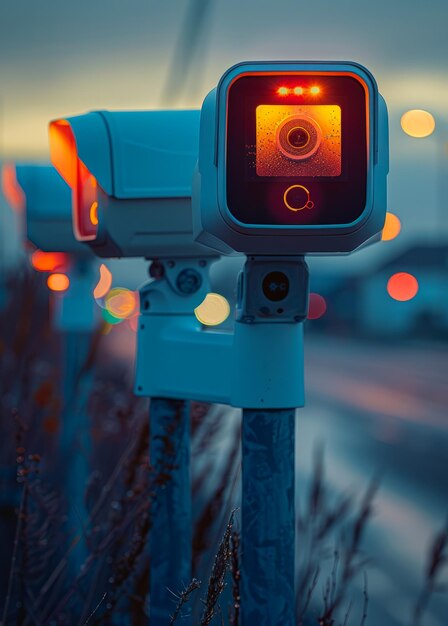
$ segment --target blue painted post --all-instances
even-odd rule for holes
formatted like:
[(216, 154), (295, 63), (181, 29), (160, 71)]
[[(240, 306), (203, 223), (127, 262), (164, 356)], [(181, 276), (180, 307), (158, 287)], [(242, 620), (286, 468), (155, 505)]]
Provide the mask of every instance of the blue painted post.
[[(152, 509), (152, 525), (150, 533), (150, 626), (167, 626), (176, 606), (176, 600), (172, 593), (178, 594), (191, 581), (192, 539), (190, 467), (190, 405), (187, 401), (162, 398), (152, 398), (150, 404), (150, 460), (153, 470), (155, 500)], [(186, 615), (182, 619), (182, 624), (191, 625), (191, 617)]]
[(83, 527), (87, 520), (88, 515), (85, 505), (85, 491), (90, 471), (91, 440), (90, 435), (90, 427), (87, 409), (88, 396), (91, 388), (91, 374), (78, 378), (88, 356), (92, 334), (86, 332), (66, 331), (62, 335), (64, 353), (63, 358), (64, 367), (63, 378), (64, 408), (61, 428), (60, 447), (61, 463), (65, 470), (64, 490), (68, 501), (68, 519), (67, 524), (71, 532), (79, 537), (77, 546), (70, 555), (70, 566), (73, 575), (79, 573), (79, 569), (87, 556), (87, 547), (85, 541)]
[(241, 585), (241, 626), (291, 626), (295, 625), (294, 565), (295, 509), (294, 504), (295, 462), (295, 409), (260, 410), (244, 409), (243, 413), (242, 430), (242, 490)]

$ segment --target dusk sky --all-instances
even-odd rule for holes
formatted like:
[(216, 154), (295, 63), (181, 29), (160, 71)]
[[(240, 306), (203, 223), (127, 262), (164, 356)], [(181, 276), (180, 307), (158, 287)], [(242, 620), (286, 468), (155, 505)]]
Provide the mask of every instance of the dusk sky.
[[(26, 0), (10, 2), (0, 0), (0, 159), (45, 159), (47, 155), (47, 122), (53, 118), (100, 108), (121, 109), (199, 106), (208, 90), (214, 86), (225, 69), (237, 61), (257, 59), (337, 59), (358, 61), (371, 69), (389, 106), (391, 143), (391, 168), (389, 180), (389, 205), (403, 220), (403, 242), (418, 234), (431, 236), (440, 233), (443, 201), (447, 189), (442, 180), (448, 176), (448, 160), (445, 146), (448, 139), (448, 2), (444, 0), (419, 1), (415, 0), (316, 0), (312, 2), (297, 0), (203, 0), (201, 7), (206, 13), (187, 68), (172, 63), (188, 11), (197, 3), (184, 0), (129, 0), (87, 1)], [(436, 118), (436, 130), (431, 137), (421, 140), (407, 137), (400, 128), (400, 116), (412, 107), (429, 110)]]

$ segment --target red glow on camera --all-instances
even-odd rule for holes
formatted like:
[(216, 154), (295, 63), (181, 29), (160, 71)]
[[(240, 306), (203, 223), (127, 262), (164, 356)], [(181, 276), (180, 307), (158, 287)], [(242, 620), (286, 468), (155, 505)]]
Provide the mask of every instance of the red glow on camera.
[(25, 196), (23, 191), (17, 180), (16, 169), (15, 165), (12, 163), (6, 163), (2, 169), (2, 191), (7, 201), (16, 212), (21, 212), (25, 206)]
[(98, 224), (97, 180), (79, 157), (74, 133), (68, 121), (61, 119), (50, 124), (50, 151), (52, 163), (63, 178), (73, 191), (72, 207), (73, 211), (73, 222), (76, 238), (82, 241), (94, 240), (97, 236)]

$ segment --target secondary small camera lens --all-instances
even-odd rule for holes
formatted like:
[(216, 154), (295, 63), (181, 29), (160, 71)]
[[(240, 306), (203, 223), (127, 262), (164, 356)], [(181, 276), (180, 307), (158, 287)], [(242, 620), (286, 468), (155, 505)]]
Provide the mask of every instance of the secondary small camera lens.
[(262, 283), (263, 294), (271, 301), (279, 301), (283, 300), (288, 296), (289, 290), (289, 279), (285, 273), (278, 271), (272, 271), (265, 276)]

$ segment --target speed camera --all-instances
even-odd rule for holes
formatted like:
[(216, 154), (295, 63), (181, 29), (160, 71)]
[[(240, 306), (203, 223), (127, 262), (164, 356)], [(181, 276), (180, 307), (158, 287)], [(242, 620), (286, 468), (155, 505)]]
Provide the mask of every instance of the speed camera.
[(388, 128), (386, 107), (371, 73), (356, 63), (322, 62), (256, 62), (238, 64), (226, 72), (215, 89), (205, 98), (201, 116), (199, 162), (194, 181), (195, 227), (198, 240), (224, 252), (238, 251), (248, 254), (282, 254), (291, 255), (350, 252), (379, 237), (386, 214), (386, 179), (388, 171)]
[(73, 236), (71, 213), (71, 196), (70, 189), (52, 165), (21, 164), (15, 165), (8, 163), (5, 167), (4, 184), (4, 190), (9, 202), (18, 209), (24, 209), (23, 221), (26, 232), (26, 239), (39, 249), (48, 252), (58, 251), (80, 255), (88, 256), (88, 250)]
[(191, 200), (191, 181), (198, 154), (199, 110), (176, 111), (92, 112), (87, 114), (53, 121), (50, 125), (50, 149), (52, 162), (72, 189), (72, 199), (74, 230), (78, 240), (88, 243), (99, 257), (130, 257), (141, 256), (150, 258), (216, 256), (215, 252), (195, 242), (193, 236)]

